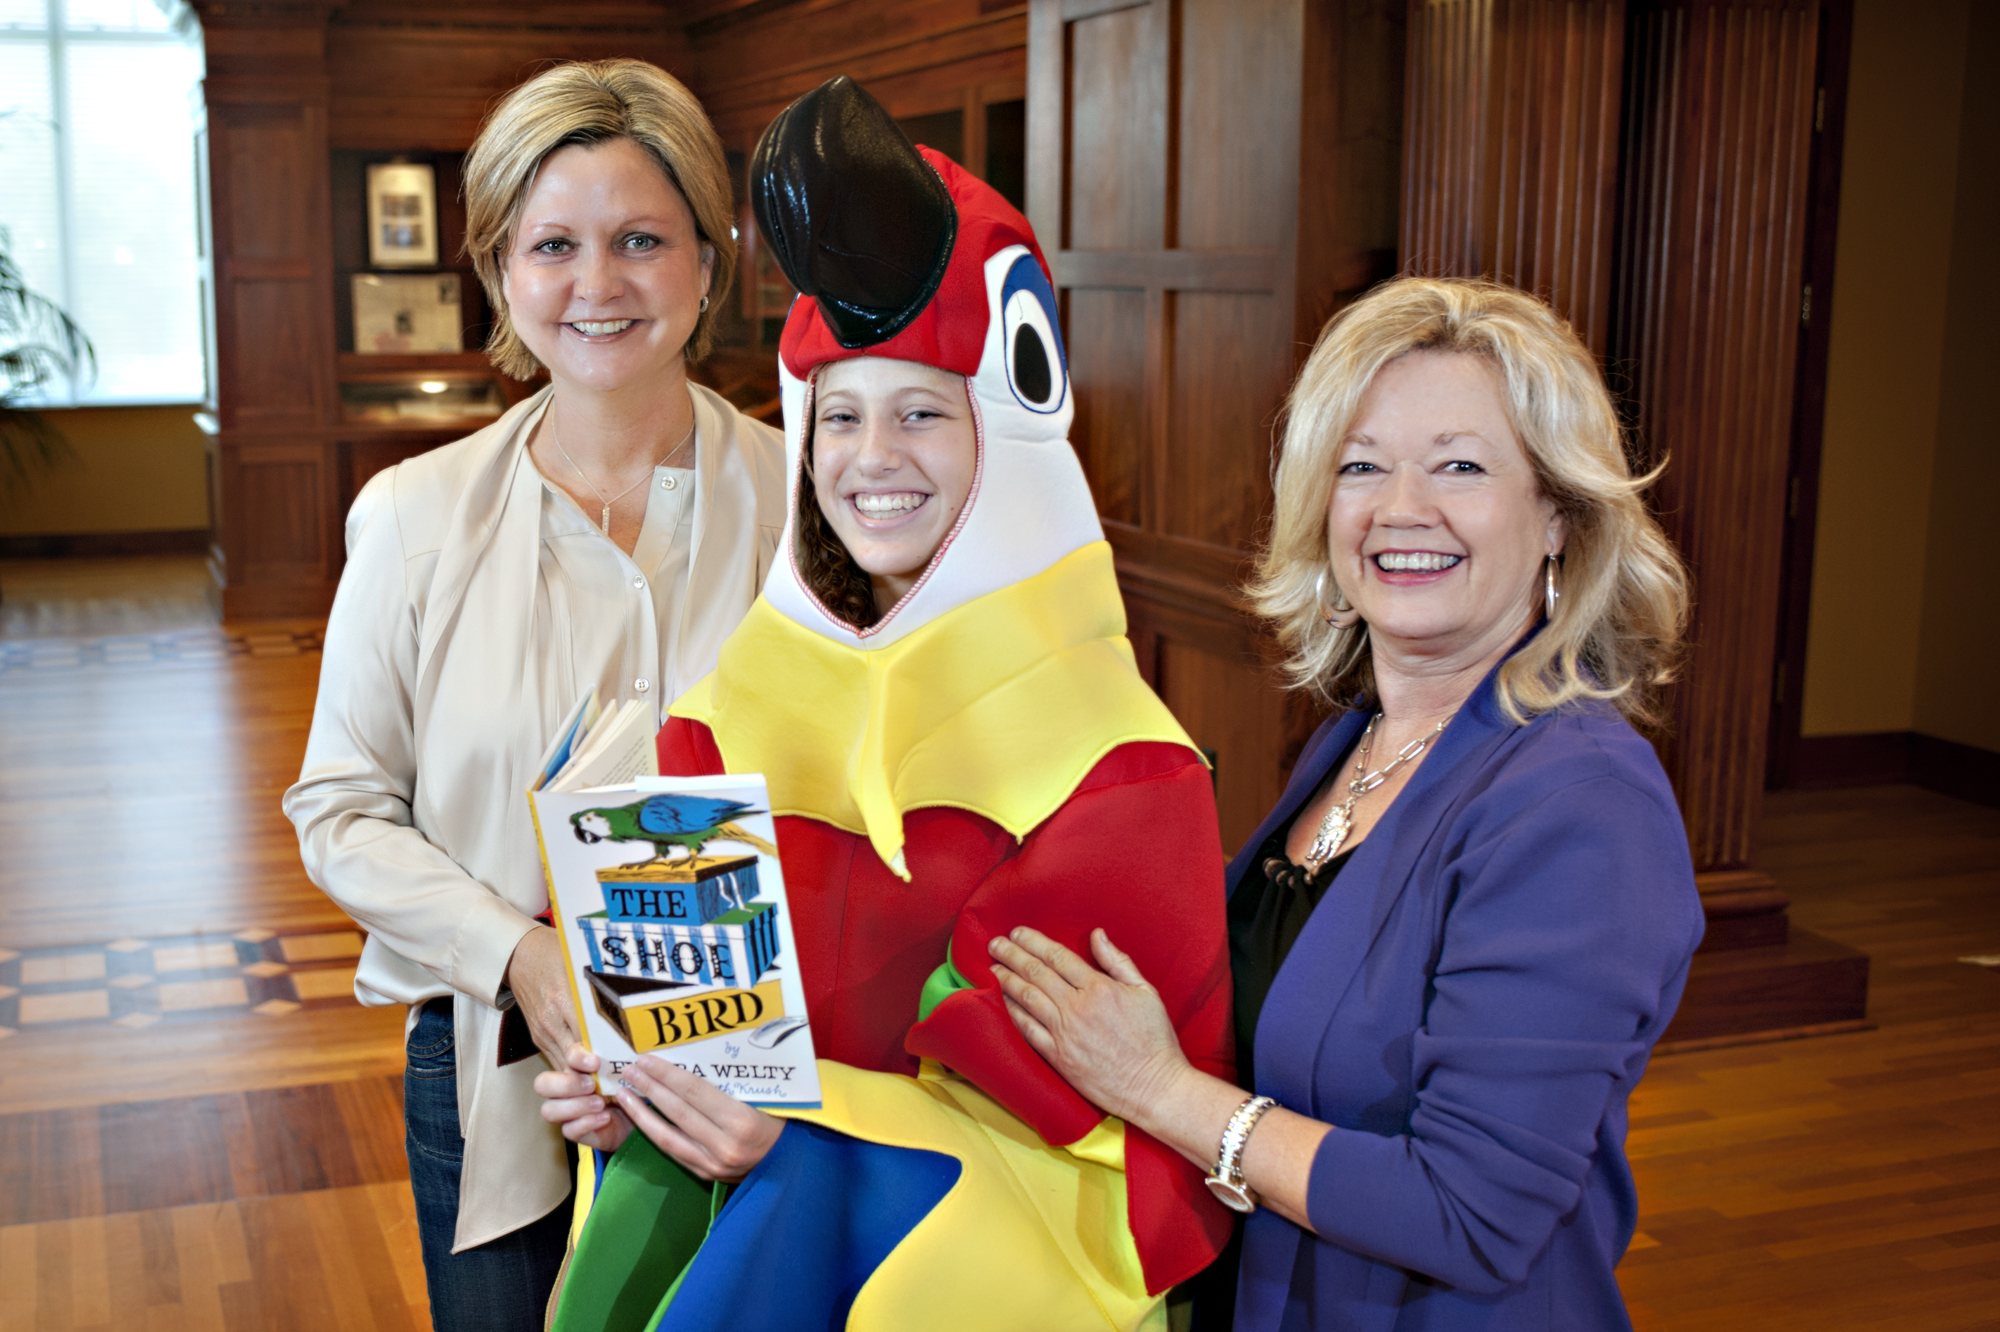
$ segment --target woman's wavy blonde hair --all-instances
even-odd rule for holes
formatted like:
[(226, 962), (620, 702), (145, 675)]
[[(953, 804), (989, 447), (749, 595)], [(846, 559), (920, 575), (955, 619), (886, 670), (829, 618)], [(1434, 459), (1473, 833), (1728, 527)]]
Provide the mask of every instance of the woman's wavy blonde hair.
[(1609, 699), (1633, 721), (1657, 724), (1657, 689), (1671, 678), (1689, 610), (1685, 567), (1641, 499), (1659, 471), (1633, 476), (1615, 408), (1593, 357), (1567, 323), (1535, 297), (1487, 281), (1403, 278), (1384, 284), (1336, 316), (1324, 329), (1289, 396), (1274, 486), (1276, 501), (1272, 534), (1249, 590), (1259, 611), (1274, 624), (1290, 683), (1342, 707), (1373, 686), (1366, 622), (1338, 631), (1324, 620), (1317, 591), (1322, 576), (1331, 584), (1327, 532), (1331, 496), (1344, 444), (1366, 390), (1382, 367), (1410, 351), (1434, 350), (1476, 355), (1492, 365), (1502, 381), (1511, 424), (1528, 455), (1541, 488), (1567, 522), (1556, 613), (1544, 629), (1503, 664), (1497, 682), (1499, 701), (1516, 724), (1577, 699)]
[(511, 324), (501, 279), (505, 255), (540, 167), (549, 155), (566, 146), (628, 139), (650, 152), (689, 206), (702, 244), (714, 254), (708, 308), (699, 315), (685, 350), (689, 360), (699, 360), (709, 351), (714, 319), (733, 281), (738, 253), (732, 234), (732, 189), (723, 147), (699, 102), (680, 82), (654, 65), (631, 58), (558, 64), (509, 92), (485, 122), (463, 166), (467, 219), (465, 247), (496, 315), (487, 351), (496, 368), (517, 379), (527, 379), (542, 368)]

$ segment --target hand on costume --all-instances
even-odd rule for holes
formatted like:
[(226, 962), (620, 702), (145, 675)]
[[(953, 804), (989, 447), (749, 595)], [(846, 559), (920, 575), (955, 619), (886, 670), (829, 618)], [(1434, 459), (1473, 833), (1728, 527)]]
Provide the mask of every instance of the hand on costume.
[(1125, 1121), (1145, 1126), (1148, 1109), (1162, 1105), (1176, 1081), (1192, 1071), (1164, 1005), (1129, 956), (1116, 948), (1102, 929), (1092, 931), (1091, 948), (1103, 970), (1032, 928), (1020, 927), (988, 944), (1008, 1012), (1027, 1041), (1087, 1100)]
[(566, 1052), (581, 1039), (572, 994), (567, 961), (555, 929), (538, 925), (520, 939), (510, 959), (504, 979), (526, 1019), (532, 1039), (553, 1070), (566, 1068)]
[(621, 1110), (608, 1105), (598, 1093), (593, 1075), (600, 1066), (600, 1058), (578, 1042), (569, 1047), (566, 1068), (540, 1073), (533, 1082), (534, 1091), (545, 1098), (541, 1113), (545, 1121), (558, 1125), (567, 1140), (605, 1152), (615, 1151), (632, 1130), (632, 1123)]
[(703, 1079), (655, 1055), (641, 1055), (623, 1074), (625, 1086), (617, 1092), (617, 1108), (664, 1153), (701, 1178), (733, 1183), (747, 1175), (772, 1149), (785, 1122), (733, 1098)]

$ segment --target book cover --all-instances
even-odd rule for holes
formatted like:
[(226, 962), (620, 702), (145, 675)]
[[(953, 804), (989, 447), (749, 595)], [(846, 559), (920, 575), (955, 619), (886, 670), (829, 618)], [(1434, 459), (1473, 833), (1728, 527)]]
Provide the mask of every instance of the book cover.
[(603, 1059), (598, 1087), (609, 1096), (636, 1055), (654, 1052), (752, 1105), (814, 1107), (821, 1102), (813, 1045), (764, 778), (754, 774), (693, 778), (640, 777), (626, 784), (571, 791), (545, 789), (529, 792), (550, 892), (552, 918), (565, 950), (586, 1045)]

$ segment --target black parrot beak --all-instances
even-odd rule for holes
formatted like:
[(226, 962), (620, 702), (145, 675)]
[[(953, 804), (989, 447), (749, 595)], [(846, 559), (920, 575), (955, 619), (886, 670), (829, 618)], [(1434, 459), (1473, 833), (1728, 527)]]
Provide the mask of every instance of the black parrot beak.
[(575, 825), (573, 829), (578, 840), (586, 844), (594, 844), (600, 842), (602, 838), (579, 825)]
[(884, 342), (909, 326), (934, 295), (948, 265), (956, 233), (957, 211), (940, 176), (918, 153), (887, 111), (851, 78), (835, 77), (795, 101), (772, 122), (758, 143), (750, 168), (750, 192), (759, 226), (786, 277), (802, 293), (816, 299), (821, 315), (841, 346), (852, 349)]

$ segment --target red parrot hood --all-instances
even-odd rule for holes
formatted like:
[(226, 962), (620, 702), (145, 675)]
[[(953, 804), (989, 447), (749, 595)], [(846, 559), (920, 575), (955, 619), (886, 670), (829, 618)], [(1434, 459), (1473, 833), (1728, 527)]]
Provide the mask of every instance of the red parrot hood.
[[(857, 648), (884, 647), (959, 605), (1045, 571), (1067, 555), (1103, 538), (1086, 480), (1067, 436), (1073, 407), (1055, 296), (1033, 228), (999, 193), (934, 150), (913, 146), (878, 102), (845, 76), (828, 81), (787, 108), (767, 130), (752, 159), (750, 189), (761, 232), (798, 292), (781, 340), (780, 361), (793, 498), (783, 545), (789, 557), (773, 567), (763, 594), (782, 614), (817, 633)], [(976, 482), (956, 525), (911, 593), (877, 623), (859, 631), (828, 612), (809, 591), (797, 571), (794, 540), (815, 371), (830, 361), (864, 355), (910, 360), (965, 375), (979, 442)]]

